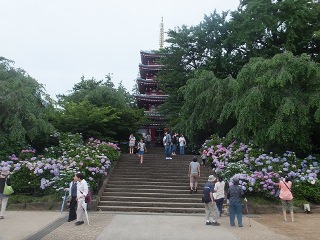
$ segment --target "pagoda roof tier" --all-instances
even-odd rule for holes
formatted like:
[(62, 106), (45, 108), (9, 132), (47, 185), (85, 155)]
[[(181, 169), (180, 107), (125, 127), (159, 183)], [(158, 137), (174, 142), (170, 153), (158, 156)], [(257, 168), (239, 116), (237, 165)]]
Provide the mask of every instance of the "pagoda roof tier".
[(151, 123), (151, 124), (149, 123), (147, 124), (142, 124), (142, 126), (149, 129), (153, 129), (164, 128), (165, 126), (165, 124), (163, 123)]
[(158, 85), (159, 81), (158, 83), (158, 80), (157, 80), (150, 78), (149, 79), (137, 78), (137, 80), (136, 80), (138, 84), (141, 84), (150, 86), (154, 86)]
[[(150, 92), (150, 94), (159, 95), (163, 95), (163, 91), (161, 90), (159, 90), (158, 81), (151, 79), (144, 79), (138, 78), (137, 81), (138, 89), (140, 94), (146, 94), (146, 92)], [(158, 90), (155, 90), (156, 89)]]
[(164, 103), (164, 102), (168, 96), (169, 95), (154, 95), (138, 94), (140, 95), (135, 95), (136, 100), (139, 108), (146, 108), (146, 109), (151, 105), (156, 105), (156, 106), (161, 104)]
[(144, 114), (149, 117), (151, 118), (155, 118), (164, 119), (164, 115), (156, 111), (144, 111)]
[(144, 51), (142, 50), (140, 51), (141, 59), (142, 64), (146, 64), (146, 65), (150, 64), (155, 63), (162, 57), (163, 57), (163, 54), (156, 53), (155, 51)]
[(163, 66), (164, 65), (149, 65), (139, 64), (139, 67), (140, 77), (144, 79), (150, 78), (155, 76), (158, 72), (162, 70)]
[(141, 72), (141, 70), (146, 71), (158, 71), (163, 70), (164, 65), (151, 65), (143, 64), (139, 64), (139, 68)]

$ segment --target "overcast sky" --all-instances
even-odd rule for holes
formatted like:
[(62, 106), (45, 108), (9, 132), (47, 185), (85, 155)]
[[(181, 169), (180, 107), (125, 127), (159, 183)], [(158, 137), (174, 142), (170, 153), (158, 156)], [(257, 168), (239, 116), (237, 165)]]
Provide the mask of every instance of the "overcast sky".
[(105, 74), (113, 73), (113, 81), (117, 87), (121, 80), (127, 90), (131, 92), (138, 74), (138, 66), (140, 62), (140, 50), (159, 50), (159, 41), (161, 16), (164, 20), (164, 30), (173, 29), (177, 26), (187, 25), (191, 26), (199, 24), (205, 14), (210, 14), (215, 9), (219, 12), (229, 10), (235, 10), (240, 0), (162, 0), (158, 1), (152, 0), (0, 0), (1, 19), (0, 24), (0, 55), (15, 62), (14, 67), (23, 69), (45, 87), (46, 91), (54, 98), (58, 94), (64, 94), (71, 90), (75, 83), (80, 82), (80, 78), (83, 74), (87, 78), (93, 77), (98, 80), (104, 79)]

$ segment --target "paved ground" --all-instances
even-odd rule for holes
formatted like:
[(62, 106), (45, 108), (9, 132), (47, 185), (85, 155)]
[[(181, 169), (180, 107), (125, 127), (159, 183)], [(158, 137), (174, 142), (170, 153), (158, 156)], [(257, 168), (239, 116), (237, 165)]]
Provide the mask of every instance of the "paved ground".
[(244, 228), (231, 227), (227, 215), (218, 220), (222, 225), (217, 227), (204, 225), (204, 216), (200, 215), (155, 214), (89, 212), (90, 226), (86, 224), (79, 226), (75, 226), (74, 222), (66, 223), (66, 211), (61, 216), (60, 212), (46, 211), (8, 211), (5, 219), (0, 220), (0, 240), (24, 240), (22, 239), (35, 240), (39, 239), (50, 240), (87, 239), (102, 240), (106, 239), (111, 240), (147, 240), (151, 239), (158, 240), (170, 239), (185, 240), (204, 240), (208, 239), (212, 240), (219, 239), (235, 240), (258, 239), (282, 240), (295, 239), (320, 239), (319, 226), (320, 214), (296, 214), (296, 223), (283, 222), (281, 214), (268, 214), (257, 216), (252, 215), (249, 223), (249, 218), (243, 217)]

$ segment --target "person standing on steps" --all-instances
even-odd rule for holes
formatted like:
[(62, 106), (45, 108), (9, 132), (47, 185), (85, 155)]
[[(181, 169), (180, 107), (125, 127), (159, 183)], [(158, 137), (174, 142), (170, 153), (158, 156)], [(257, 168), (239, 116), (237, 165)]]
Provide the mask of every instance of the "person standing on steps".
[(134, 153), (134, 149), (136, 140), (133, 134), (130, 134), (129, 139), (129, 154), (133, 154)]
[(0, 194), (1, 206), (0, 219), (4, 219), (4, 215), (5, 213), (8, 200), (9, 196), (4, 194), (3, 193), (5, 185), (6, 182), (8, 186), (11, 186), (11, 182), (9, 176), (9, 168), (7, 167), (2, 167), (1, 171), (0, 180)]
[(214, 187), (215, 192), (214, 193), (214, 197), (219, 213), (219, 214), (221, 218), (222, 212), (223, 204), (225, 196), (225, 183), (222, 176), (218, 176), (217, 178), (217, 182), (215, 184), (215, 189)]
[(174, 133), (172, 137), (172, 155), (176, 155), (176, 151), (177, 143), (176, 134), (178, 133)]
[(206, 166), (207, 152), (206, 150), (203, 150), (203, 152), (201, 156), (203, 166)]
[(84, 175), (81, 173), (76, 173), (75, 175), (78, 182), (77, 187), (77, 220), (75, 224), (76, 225), (80, 225), (84, 223), (84, 206), (86, 205), (85, 201), (85, 197), (87, 196), (89, 189), (88, 190), (88, 185), (85, 179), (84, 180)]
[(197, 192), (198, 179), (200, 176), (200, 165), (197, 160), (197, 157), (194, 156), (192, 162), (190, 162), (189, 167), (189, 173), (188, 175), (190, 179), (190, 193), (191, 195), (193, 191), (196, 192)]
[(185, 150), (186, 140), (182, 133), (181, 132), (181, 136), (179, 138), (180, 154), (180, 155), (184, 155), (185, 154)]
[(287, 210), (290, 211), (291, 219), (292, 222), (294, 222), (293, 203), (293, 196), (291, 191), (292, 185), (292, 183), (287, 176), (285, 177), (280, 179), (279, 186), (280, 190), (280, 194), (279, 197), (281, 201), (282, 205), (283, 217), (285, 222), (287, 222), (287, 219), (286, 214)]
[[(221, 224), (217, 222), (218, 218), (219, 215), (218, 210), (213, 197), (214, 187), (214, 183), (216, 180), (217, 179), (213, 176), (215, 175), (210, 175), (207, 182), (205, 184), (203, 190), (203, 195), (202, 199), (205, 205), (206, 222), (206, 226), (207, 225), (219, 226)], [(212, 216), (213, 220), (214, 221), (210, 222), (210, 215)]]
[(172, 141), (171, 136), (169, 130), (170, 129), (166, 129), (165, 140), (165, 147), (166, 159), (169, 160), (167, 159), (172, 159), (171, 154), (171, 147)]
[(137, 148), (138, 148), (138, 154), (141, 165), (143, 162), (143, 156), (146, 150), (146, 147), (144, 141), (143, 143), (143, 139), (140, 139), (140, 143), (139, 141)]
[(149, 147), (151, 146), (151, 136), (149, 132), (146, 136), (146, 146)]
[(242, 206), (241, 199), (244, 198), (246, 199), (244, 193), (244, 192), (241, 186), (239, 186), (239, 181), (238, 179), (234, 179), (230, 181), (233, 183), (231, 184), (230, 185), (227, 194), (227, 198), (229, 201), (229, 210), (230, 224), (232, 227), (235, 226), (235, 216), (237, 216), (238, 225), (239, 227), (243, 227), (242, 222)]

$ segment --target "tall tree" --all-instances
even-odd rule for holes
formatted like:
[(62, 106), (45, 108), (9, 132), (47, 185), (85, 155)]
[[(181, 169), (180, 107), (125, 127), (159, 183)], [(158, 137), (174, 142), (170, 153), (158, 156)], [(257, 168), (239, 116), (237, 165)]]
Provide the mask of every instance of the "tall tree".
[(315, 135), (318, 139), (320, 135), (320, 129), (319, 125), (320, 119), (320, 64), (311, 61), (309, 56), (304, 54), (300, 57), (296, 57), (291, 53), (277, 54), (272, 59), (254, 58), (242, 69), (237, 78), (233, 83), (232, 90), (233, 97), (231, 102), (224, 109), (220, 119), (220, 123), (233, 114), (237, 120), (236, 124), (228, 134), (230, 136), (236, 136), (238, 139), (246, 141), (252, 140), (258, 145), (283, 151), (290, 150), (294, 150), (305, 153), (319, 147), (315, 141)]
[(21, 69), (17, 69), (12, 66), (14, 62), (2, 57), (0, 59), (0, 145), (1, 153), (8, 154), (13, 153), (26, 146), (31, 145), (36, 148), (41, 148), (54, 130), (53, 126), (48, 121), (48, 111), (53, 110), (52, 101), (46, 93), (43, 86)]
[(101, 138), (108, 141), (123, 141), (127, 139), (129, 133), (137, 131), (141, 125), (146, 119), (142, 110), (137, 109), (134, 103), (133, 97), (123, 86), (121, 82), (117, 89), (112, 81), (112, 77), (109, 73), (104, 80), (86, 79), (82, 77), (80, 82), (75, 85), (69, 95), (62, 95), (58, 96), (59, 102), (61, 109), (57, 109), (56, 113), (52, 115), (52, 123), (58, 130), (67, 132), (78, 133), (82, 133), (85, 139), (90, 137)]

